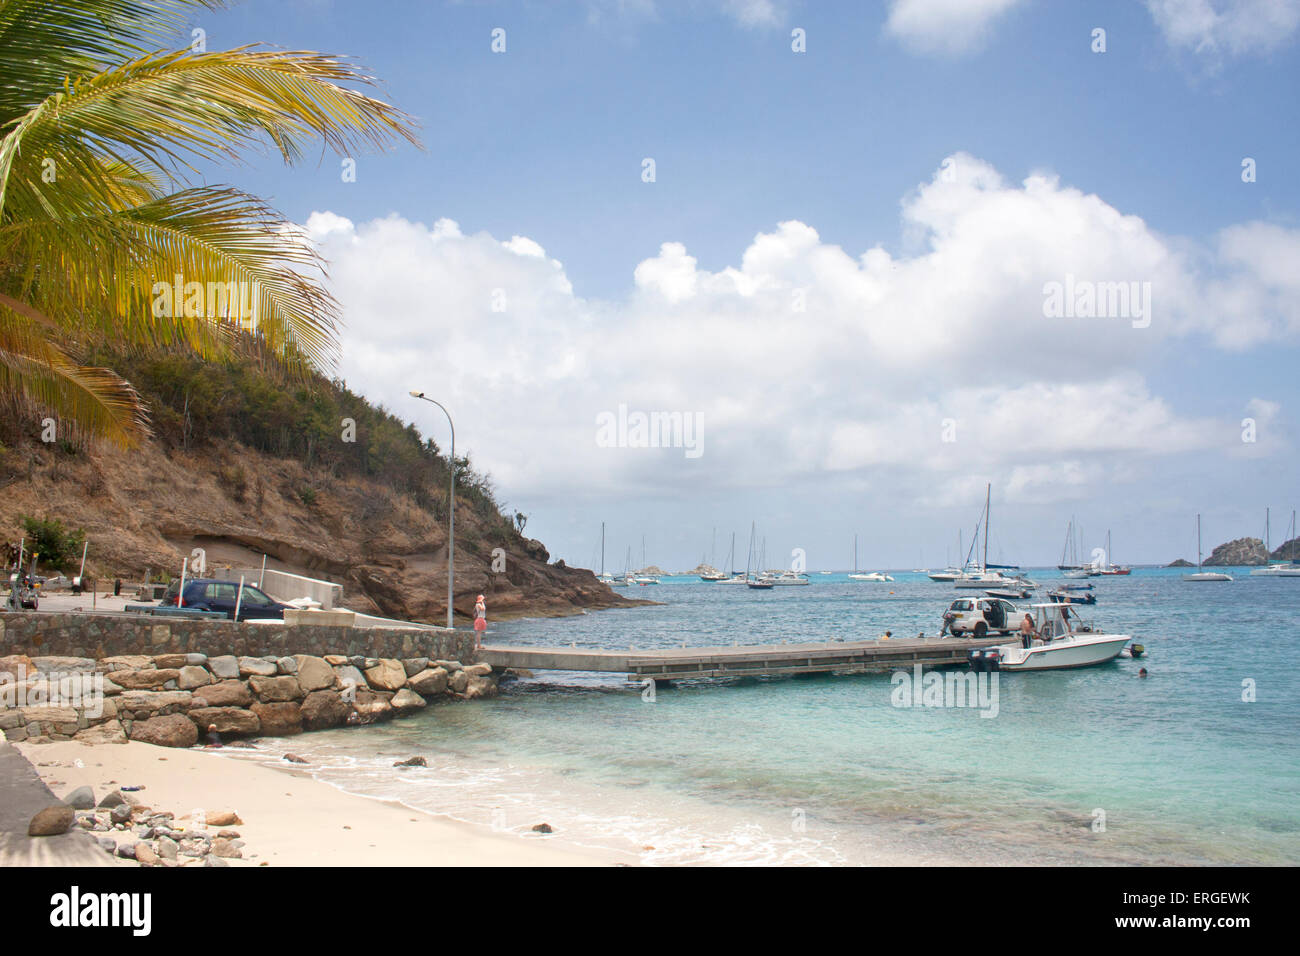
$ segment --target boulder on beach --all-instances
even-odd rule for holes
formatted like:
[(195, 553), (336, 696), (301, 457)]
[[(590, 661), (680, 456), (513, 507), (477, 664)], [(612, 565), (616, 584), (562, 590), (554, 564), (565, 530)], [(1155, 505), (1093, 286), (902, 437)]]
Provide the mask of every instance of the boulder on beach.
[(448, 686), (454, 693), (461, 694), (465, 693), (469, 678), (463, 669), (456, 671), (450, 675), (448, 682)]
[(307, 730), (325, 729), (343, 724), (352, 712), (352, 706), (344, 701), (340, 693), (333, 690), (319, 690), (309, 693), (300, 705), (303, 727)]
[(414, 756), (405, 760), (394, 762), (393, 767), (427, 767), (427, 763), (426, 758), (419, 756)]
[(366, 681), (370, 687), (379, 690), (396, 691), (405, 686), (407, 678), (406, 671), (399, 661), (391, 659), (382, 659), (374, 662), (373, 666), (366, 668), (364, 672)]
[(423, 658), (404, 659), (400, 661), (408, 678), (414, 676), (427, 668), (429, 664), (429, 658)]
[(193, 692), (192, 699), (194, 706), (247, 706), (252, 703), (252, 696), (247, 686), (242, 681), (231, 679), (202, 687)]
[(263, 702), (276, 702), (291, 701), (299, 699), (304, 695), (297, 676), (281, 676), (267, 677), (254, 675), (249, 678), (249, 685), (254, 694)]
[(260, 702), (252, 704), (250, 709), (257, 717), (260, 723), (260, 733), (271, 736), (287, 736), (302, 733), (302, 716), (299, 704), (291, 701), (285, 702)]
[(420, 672), (408, 680), (408, 687), (425, 698), (444, 694), (448, 686), (448, 672), (440, 667), (433, 667)]
[(119, 720), (111, 719), (78, 731), (73, 736), (73, 740), (90, 745), (127, 743), (127, 736)]
[(400, 714), (406, 714), (413, 713), (427, 706), (427, 702), (418, 694), (408, 688), (403, 688), (394, 695), (390, 703), (393, 709)]
[(260, 721), (253, 711), (235, 707), (206, 707), (190, 709), (188, 716), (193, 727), (206, 733), (213, 725), (218, 733), (253, 734), (260, 732)]
[(361, 689), (356, 692), (356, 698), (352, 706), (357, 718), (357, 723), (366, 724), (390, 718), (393, 714), (393, 708), (388, 697), (370, 690)]
[(131, 728), (130, 739), (165, 747), (191, 747), (197, 742), (198, 732), (194, 724), (188, 717), (179, 714), (174, 714), (135, 721)]
[(330, 661), (324, 658), (308, 655), (295, 655), (294, 659), (297, 669), (297, 678), (300, 686), (304, 692), (328, 689), (334, 686), (335, 674)]
[(33, 816), (29, 824), (28, 836), (46, 836), (57, 835), (67, 832), (75, 820), (75, 811), (71, 806), (60, 804), (42, 809)]
[(93, 791), (90, 786), (79, 786), (63, 798), (63, 802), (75, 810), (89, 810), (95, 808), (95, 800)]
[(477, 699), (497, 696), (498, 690), (497, 681), (491, 677), (475, 676), (469, 676), (466, 681), (466, 685), (463, 691), (464, 696), (468, 699)]

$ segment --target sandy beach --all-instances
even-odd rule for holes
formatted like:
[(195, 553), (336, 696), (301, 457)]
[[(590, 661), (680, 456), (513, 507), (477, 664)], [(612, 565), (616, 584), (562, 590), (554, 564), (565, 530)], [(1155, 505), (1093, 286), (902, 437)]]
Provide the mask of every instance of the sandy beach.
[[(16, 744), (56, 796), (61, 797), (82, 784), (92, 787), (97, 799), (121, 785), (143, 785), (136, 795), (155, 811), (172, 811), (181, 826), (194, 809), (235, 811), (243, 822), (235, 826), (245, 844), (243, 859), (228, 860), (231, 866), (572, 866), (613, 865), (615, 856), (553, 846), (545, 836), (499, 833), (415, 811), (401, 805), (348, 794), (288, 766), (283, 770), (225, 757), (214, 751), (163, 748), (138, 742), (91, 746), (76, 741), (40, 745)], [(5, 859), (0, 849), (0, 866), (21, 864), (25, 861)]]

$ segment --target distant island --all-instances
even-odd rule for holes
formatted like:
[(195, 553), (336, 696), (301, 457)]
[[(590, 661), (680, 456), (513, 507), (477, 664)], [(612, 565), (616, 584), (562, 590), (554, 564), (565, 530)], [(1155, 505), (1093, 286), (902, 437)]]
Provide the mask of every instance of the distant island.
[[(1270, 553), (1261, 539), (1252, 537), (1244, 537), (1217, 546), (1203, 562), (1204, 567), (1232, 567), (1263, 566), (1268, 564), (1270, 560), (1277, 561), (1289, 560), (1295, 555), (1300, 554), (1300, 537), (1289, 540)], [(1175, 568), (1195, 567), (1195, 564), (1184, 559), (1178, 559), (1165, 566)]]

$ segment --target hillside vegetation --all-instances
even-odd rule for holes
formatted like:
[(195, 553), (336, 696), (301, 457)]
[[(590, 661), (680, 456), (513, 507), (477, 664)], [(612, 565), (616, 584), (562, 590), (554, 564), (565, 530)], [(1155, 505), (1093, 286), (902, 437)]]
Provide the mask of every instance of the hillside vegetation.
[[(316, 375), (289, 375), (244, 357), (209, 363), (182, 352), (96, 356), (122, 372), (146, 402), (155, 438), (128, 452), (57, 437), (43, 442), (41, 414), (11, 398), (0, 422), (0, 526), (13, 544), (33, 521), (58, 521), (70, 533), (83, 532), (90, 543), (88, 572), (105, 579), (174, 576), (193, 547), (204, 547), (210, 568), (256, 566), (266, 553), (270, 566), (342, 582), (347, 606), (374, 613), (432, 622), (444, 621), (448, 461), (435, 442), (343, 385)], [(633, 603), (607, 589), (588, 571), (551, 564), (542, 542), (525, 538), (513, 519), (503, 514), (488, 478), (457, 458), (456, 611), (468, 617), (477, 593), (486, 593), (493, 614), (554, 613)], [(505, 570), (493, 572), (493, 550), (505, 555)]]

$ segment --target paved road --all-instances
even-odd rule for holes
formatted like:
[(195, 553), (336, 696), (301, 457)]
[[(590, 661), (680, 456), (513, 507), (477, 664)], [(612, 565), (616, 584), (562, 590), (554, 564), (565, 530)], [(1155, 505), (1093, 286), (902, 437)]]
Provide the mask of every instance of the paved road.
[(113, 866), (116, 862), (99, 847), (91, 834), (77, 827), (60, 836), (28, 837), (27, 832), (31, 817), (40, 810), (59, 801), (41, 780), (34, 767), (9, 743), (0, 741), (0, 866)]

